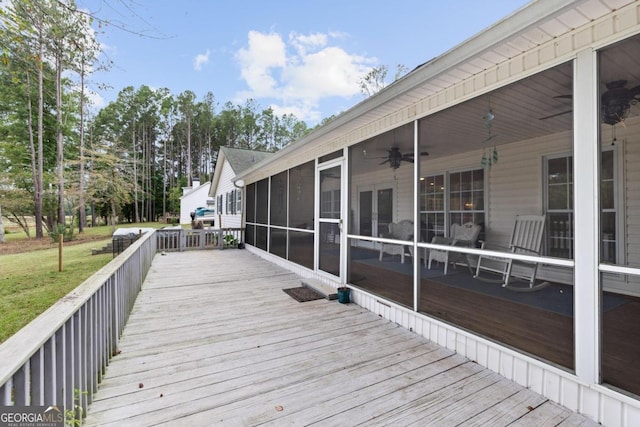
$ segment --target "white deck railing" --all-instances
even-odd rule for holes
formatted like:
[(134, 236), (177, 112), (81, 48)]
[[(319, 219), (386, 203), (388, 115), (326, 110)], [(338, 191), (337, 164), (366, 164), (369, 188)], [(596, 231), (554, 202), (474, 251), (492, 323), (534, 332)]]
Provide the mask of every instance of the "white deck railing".
[(165, 229), (156, 231), (157, 239), (157, 251), (178, 251), (198, 249), (207, 249), (222, 248), (232, 245), (231, 242), (243, 242), (243, 229), (239, 228), (225, 228), (221, 229)]
[(78, 405), (85, 413), (112, 357), (118, 353), (118, 342), (134, 303), (156, 252), (166, 250), (181, 250), (203, 248), (223, 248), (226, 235), (234, 236), (238, 242), (242, 241), (242, 229), (225, 229), (221, 230), (160, 230), (143, 236), (112, 261), (30, 323), (0, 345), (0, 405), (9, 406), (13, 405), (26, 406), (59, 405), (68, 410)]

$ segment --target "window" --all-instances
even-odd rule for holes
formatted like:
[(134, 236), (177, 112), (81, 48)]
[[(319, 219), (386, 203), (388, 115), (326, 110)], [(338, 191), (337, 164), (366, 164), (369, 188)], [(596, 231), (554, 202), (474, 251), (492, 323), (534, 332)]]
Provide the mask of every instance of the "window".
[(454, 172), (423, 177), (420, 181), (420, 202), (422, 241), (430, 242), (433, 236), (446, 236), (452, 223), (462, 224), (468, 222), (483, 225), (485, 220), (484, 205), (484, 169), (476, 169), (471, 171)]
[(619, 239), (617, 231), (617, 220), (616, 173), (615, 151), (610, 149), (602, 152), (601, 157), (601, 162), (600, 177), (601, 181), (600, 185), (601, 219), (601, 251), (600, 258), (602, 263), (615, 263), (620, 261), (617, 256), (617, 244)]
[(238, 189), (237, 191), (236, 189), (235, 202), (235, 213), (239, 214), (240, 213), (242, 212), (242, 190)]
[(227, 193), (226, 198), (227, 196), (226, 202), (227, 200), (226, 206), (227, 214), (234, 214), (236, 213), (235, 208), (235, 197), (236, 191), (234, 190), (232, 191)]
[[(545, 249), (548, 256), (572, 259), (574, 255), (573, 180), (573, 156), (548, 157), (545, 162), (545, 208), (547, 220)], [(617, 254), (617, 232), (616, 183), (615, 150), (608, 148), (601, 153), (601, 261), (615, 263)]]
[(434, 175), (421, 178), (420, 183), (420, 202), (422, 238), (423, 241), (430, 242), (434, 236), (444, 236), (445, 232), (445, 187), (444, 183), (445, 177), (444, 173), (439, 175)]
[(545, 209), (547, 218), (546, 237), (546, 255), (563, 258), (573, 258), (573, 181), (572, 173), (573, 169), (573, 156), (565, 156), (554, 158), (548, 158), (546, 162), (546, 192)]
[(476, 224), (484, 224), (484, 169), (478, 169), (470, 171), (451, 173), (449, 177), (449, 224), (463, 224), (469, 222)]
[(223, 195), (218, 195), (217, 198), (217, 212), (220, 214), (224, 213), (223, 212)]

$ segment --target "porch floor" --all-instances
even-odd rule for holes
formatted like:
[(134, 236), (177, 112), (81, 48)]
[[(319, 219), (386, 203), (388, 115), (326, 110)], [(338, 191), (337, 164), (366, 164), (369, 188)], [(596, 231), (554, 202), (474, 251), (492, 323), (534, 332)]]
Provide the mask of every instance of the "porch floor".
[(119, 346), (120, 353), (112, 359), (88, 413), (85, 425), (95, 426), (198, 425), (413, 425), (515, 425), (594, 426), (598, 424), (559, 405), (358, 306), (325, 300), (298, 303), (281, 289), (300, 286), (300, 277), (244, 250), (174, 252), (156, 256), (128, 322)]

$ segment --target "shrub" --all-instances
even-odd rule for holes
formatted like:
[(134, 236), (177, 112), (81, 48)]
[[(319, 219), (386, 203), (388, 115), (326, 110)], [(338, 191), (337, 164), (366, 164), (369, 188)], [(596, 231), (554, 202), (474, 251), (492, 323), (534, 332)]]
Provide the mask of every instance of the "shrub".
[(69, 241), (73, 240), (75, 236), (74, 234), (74, 230), (73, 226), (69, 225), (66, 226), (61, 224), (56, 224), (50, 232), (49, 235), (52, 239), (54, 243), (59, 241), (59, 236), (63, 234), (63, 241)]

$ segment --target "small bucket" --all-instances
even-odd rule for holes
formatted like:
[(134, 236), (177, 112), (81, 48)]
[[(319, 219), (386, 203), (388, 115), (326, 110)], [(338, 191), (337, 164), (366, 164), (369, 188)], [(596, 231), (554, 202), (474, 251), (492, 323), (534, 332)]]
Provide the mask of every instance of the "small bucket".
[(341, 303), (346, 304), (350, 303), (350, 293), (351, 289), (349, 288), (339, 288), (338, 291), (338, 302)]

